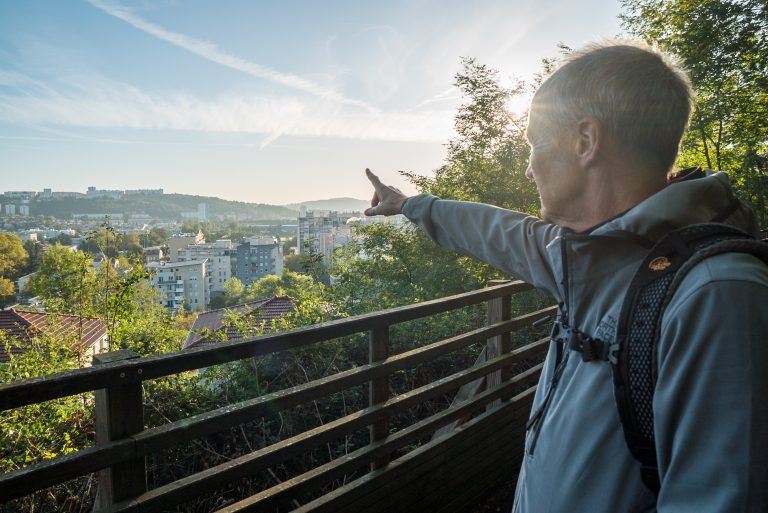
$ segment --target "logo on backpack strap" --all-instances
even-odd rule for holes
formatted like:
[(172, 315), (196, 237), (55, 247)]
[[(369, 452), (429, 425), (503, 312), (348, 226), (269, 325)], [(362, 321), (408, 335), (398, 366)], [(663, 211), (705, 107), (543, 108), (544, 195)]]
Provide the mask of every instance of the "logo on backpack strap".
[(669, 267), (672, 264), (668, 258), (661, 256), (663, 257), (658, 257), (654, 259), (650, 262), (648, 266), (651, 270), (656, 271), (661, 271)]

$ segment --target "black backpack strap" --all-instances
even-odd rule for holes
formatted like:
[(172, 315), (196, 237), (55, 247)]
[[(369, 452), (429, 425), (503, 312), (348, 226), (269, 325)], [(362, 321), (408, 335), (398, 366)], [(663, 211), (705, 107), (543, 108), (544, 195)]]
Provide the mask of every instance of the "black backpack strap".
[(619, 415), (629, 450), (641, 465), (641, 479), (656, 495), (660, 487), (654, 432), (653, 399), (657, 376), (657, 349), (663, 313), (680, 284), (691, 269), (704, 259), (723, 253), (738, 252), (753, 254), (768, 264), (768, 245), (735, 228), (717, 223), (707, 223), (688, 226), (670, 233), (657, 243), (642, 262), (631, 282), (623, 303), (618, 323), (615, 345), (611, 360), (613, 372), (614, 389)]

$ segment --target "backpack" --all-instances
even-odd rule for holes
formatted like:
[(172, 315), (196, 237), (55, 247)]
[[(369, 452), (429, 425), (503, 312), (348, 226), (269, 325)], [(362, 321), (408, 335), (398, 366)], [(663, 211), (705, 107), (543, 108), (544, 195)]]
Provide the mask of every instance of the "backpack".
[(615, 399), (628, 448), (641, 465), (641, 480), (657, 496), (660, 485), (654, 433), (653, 399), (656, 382), (657, 350), (663, 313), (688, 272), (702, 260), (719, 254), (736, 252), (752, 254), (768, 264), (768, 243), (756, 240), (741, 230), (719, 223), (705, 223), (692, 225), (670, 232), (653, 247), (640, 265), (631, 282), (623, 302), (618, 322), (615, 341), (610, 344), (574, 330), (569, 333), (567, 344), (570, 349), (580, 352), (584, 361), (601, 360), (609, 361), (612, 366)]

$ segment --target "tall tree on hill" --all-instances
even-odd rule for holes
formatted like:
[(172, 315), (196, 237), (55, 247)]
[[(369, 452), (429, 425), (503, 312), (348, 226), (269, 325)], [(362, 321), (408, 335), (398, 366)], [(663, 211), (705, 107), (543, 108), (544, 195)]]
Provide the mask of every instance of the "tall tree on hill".
[(765, 196), (768, 192), (768, 7), (764, 0), (622, 0), (624, 13), (621, 17), (624, 27), (632, 34), (657, 44), (662, 48), (680, 56), (689, 71), (696, 94), (697, 104), (690, 127), (684, 138), (679, 162), (680, 166), (703, 165), (712, 169), (729, 171), (739, 193), (756, 208), (764, 226), (766, 222)]
[(499, 83), (498, 72), (469, 58), (463, 58), (462, 62), (463, 70), (456, 75), (455, 83), (466, 100), (459, 109), (455, 117), (456, 137), (447, 144), (448, 152), (444, 165), (434, 171), (434, 179), (409, 172), (402, 172), (421, 192), (434, 194), (443, 198), (480, 202), (534, 214), (538, 212), (538, 196), (534, 184), (525, 177), (529, 153), (529, 148), (525, 137), (526, 115), (511, 112), (508, 107), (509, 100), (524, 93), (527, 85), (520, 81), (511, 88), (505, 88)]
[[(518, 82), (512, 89), (501, 86), (496, 71), (471, 59), (462, 59), (462, 71), (457, 73), (455, 83), (466, 99), (455, 116), (456, 137), (448, 143), (448, 153), (444, 164), (434, 172), (434, 177), (423, 176), (412, 172), (400, 172), (421, 191), (447, 199), (481, 202), (534, 214), (539, 210), (538, 196), (534, 183), (525, 177), (529, 153), (525, 135), (526, 115), (512, 113), (508, 107), (509, 100), (525, 91), (526, 85)], [(355, 242), (338, 254), (331, 272), (338, 297), (347, 302), (350, 313), (360, 313), (374, 309), (385, 308), (457, 293), (482, 286), (490, 279), (501, 277), (498, 271), (484, 263), (440, 248), (413, 226), (372, 225), (356, 227)]]

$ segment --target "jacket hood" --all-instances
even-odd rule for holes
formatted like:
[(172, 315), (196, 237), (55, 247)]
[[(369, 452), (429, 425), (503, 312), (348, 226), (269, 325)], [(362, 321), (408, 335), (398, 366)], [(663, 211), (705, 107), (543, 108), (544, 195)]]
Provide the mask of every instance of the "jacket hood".
[(659, 192), (640, 203), (622, 215), (596, 228), (591, 234), (598, 235), (614, 231), (630, 232), (656, 242), (669, 232), (690, 224), (710, 222), (721, 222), (742, 230), (756, 237), (759, 235), (759, 228), (752, 210), (745, 204), (737, 199), (730, 185), (727, 172), (702, 171), (693, 172), (683, 179), (671, 183)]

